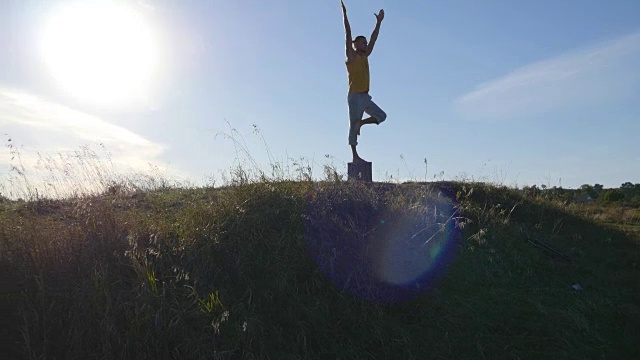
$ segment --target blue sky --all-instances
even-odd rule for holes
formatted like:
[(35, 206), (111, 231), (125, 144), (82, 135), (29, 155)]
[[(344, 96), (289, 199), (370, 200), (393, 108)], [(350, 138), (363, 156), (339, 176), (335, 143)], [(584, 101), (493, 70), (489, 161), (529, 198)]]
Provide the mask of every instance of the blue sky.
[[(374, 53), (370, 57), (373, 99), (389, 114), (385, 124), (364, 127), (357, 148), (362, 157), (373, 162), (374, 180), (403, 179), (424, 180), (427, 158), (426, 178), (484, 180), (515, 186), (542, 184), (574, 188), (586, 183), (617, 187), (625, 181), (640, 182), (640, 23), (640, 1), (424, 1), (346, 0), (353, 33), (369, 36), (375, 24), (374, 12), (384, 7), (386, 15)], [(158, 63), (146, 93), (134, 102), (107, 104), (70, 93), (54, 80), (39, 49), (47, 17), (57, 8), (74, 1), (53, 2), (10, 0), (0, 3), (0, 42), (9, 45), (0, 47), (0, 134), (8, 133), (23, 149), (25, 161), (34, 160), (36, 152), (56, 154), (84, 144), (105, 144), (118, 164), (142, 168), (152, 164), (163, 167), (169, 175), (202, 183), (230, 169), (237, 156), (231, 141), (215, 134), (236, 128), (256, 163), (266, 171), (273, 160), (293, 167), (293, 159), (306, 158), (320, 177), (323, 164), (332, 164), (344, 173), (351, 154), (347, 141), (347, 77), (344, 61), (344, 34), (339, 1), (250, 0), (116, 1), (136, 13), (155, 37)], [(0, 175), (9, 169), (9, 153), (0, 154)], [(254, 134), (254, 124), (262, 136)]]

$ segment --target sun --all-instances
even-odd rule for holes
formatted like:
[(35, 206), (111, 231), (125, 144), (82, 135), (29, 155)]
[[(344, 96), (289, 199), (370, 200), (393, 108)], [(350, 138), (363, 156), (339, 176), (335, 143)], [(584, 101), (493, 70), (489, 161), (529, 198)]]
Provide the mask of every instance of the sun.
[(145, 100), (153, 86), (153, 80), (158, 71), (159, 59), (157, 39), (146, 19), (136, 9), (122, 1), (84, 1), (66, 3), (51, 13), (42, 30), (40, 42), (40, 47), (43, 58), (52, 76), (63, 90), (76, 97), (100, 105), (126, 105)]

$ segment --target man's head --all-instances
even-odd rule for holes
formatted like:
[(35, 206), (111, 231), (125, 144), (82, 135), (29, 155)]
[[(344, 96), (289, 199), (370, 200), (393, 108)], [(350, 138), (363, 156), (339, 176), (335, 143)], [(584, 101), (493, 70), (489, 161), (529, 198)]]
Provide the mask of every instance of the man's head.
[(359, 35), (361, 36), (357, 36), (353, 41), (353, 45), (355, 50), (358, 51), (366, 51), (367, 49), (367, 40), (365, 36)]

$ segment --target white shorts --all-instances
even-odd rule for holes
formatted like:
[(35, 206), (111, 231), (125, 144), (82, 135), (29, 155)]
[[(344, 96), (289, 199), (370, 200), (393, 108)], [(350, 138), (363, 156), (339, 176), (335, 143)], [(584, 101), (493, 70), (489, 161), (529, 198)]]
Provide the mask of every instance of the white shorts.
[(357, 145), (358, 122), (361, 121), (364, 113), (366, 113), (375, 119), (378, 125), (385, 120), (387, 116), (385, 112), (372, 101), (372, 97), (367, 93), (348, 92), (348, 105), (350, 122), (348, 140), (350, 145)]

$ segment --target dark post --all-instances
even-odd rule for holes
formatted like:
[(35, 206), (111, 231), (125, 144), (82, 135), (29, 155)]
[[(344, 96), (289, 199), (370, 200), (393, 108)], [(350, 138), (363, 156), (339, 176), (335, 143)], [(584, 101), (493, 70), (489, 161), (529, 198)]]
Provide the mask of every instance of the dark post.
[(372, 182), (372, 162), (360, 162), (356, 163), (352, 162), (348, 162), (348, 180), (360, 180), (366, 182)]

